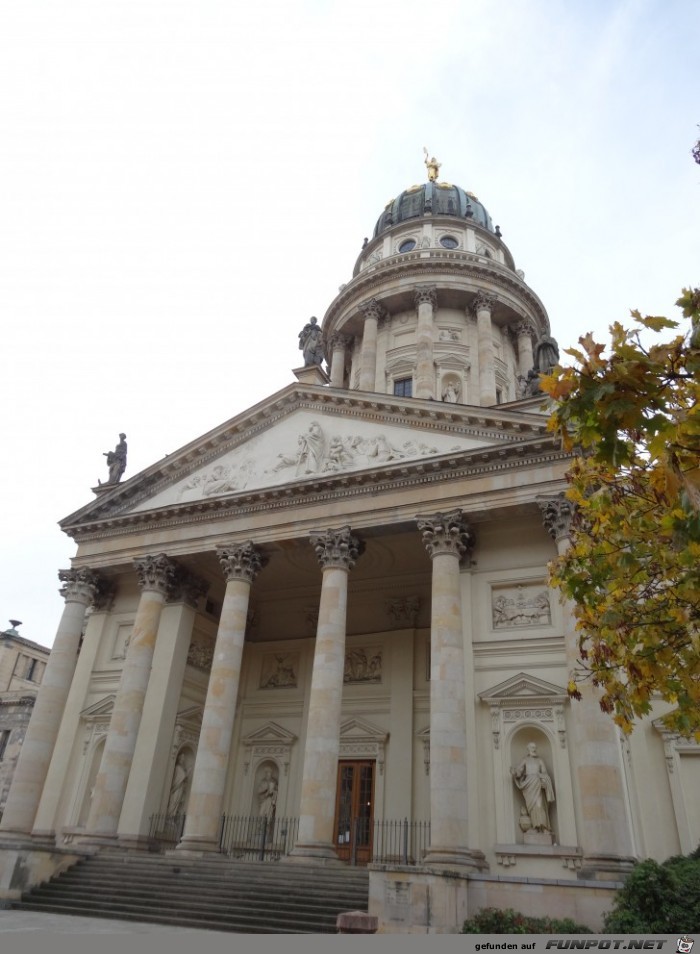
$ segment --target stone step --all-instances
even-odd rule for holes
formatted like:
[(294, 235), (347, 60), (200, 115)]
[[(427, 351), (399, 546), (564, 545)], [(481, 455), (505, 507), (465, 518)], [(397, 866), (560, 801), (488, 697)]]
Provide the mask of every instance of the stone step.
[(336, 916), (343, 911), (368, 909), (369, 872), (359, 869), (269, 863), (229, 862), (225, 859), (189, 859), (185, 861), (153, 855), (121, 854), (109, 851), (82, 860), (50, 881), (35, 888), (12, 906), (18, 908), (117, 918), (244, 933), (335, 933)]

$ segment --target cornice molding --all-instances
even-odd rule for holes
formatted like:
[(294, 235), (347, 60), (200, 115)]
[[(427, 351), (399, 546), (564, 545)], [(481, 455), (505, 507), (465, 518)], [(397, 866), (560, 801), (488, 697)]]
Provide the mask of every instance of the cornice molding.
[[(333, 332), (342, 331), (342, 327), (336, 329), (335, 322), (343, 312), (348, 318), (359, 308), (362, 300), (375, 297), (381, 305), (383, 296), (376, 293), (398, 277), (406, 282), (406, 289), (410, 291), (412, 285), (423, 284), (429, 280), (439, 283), (439, 276), (458, 276), (461, 280), (474, 279), (475, 285), (482, 286), (485, 281), (493, 284), (498, 289), (514, 295), (516, 299), (529, 305), (540, 326), (538, 333), (549, 332), (550, 325), (546, 310), (537, 295), (509, 268), (493, 259), (485, 259), (473, 253), (461, 250), (431, 249), (427, 259), (423, 250), (393, 256), (382, 260), (353, 278), (330, 305), (323, 319), (324, 339), (331, 327)], [(386, 291), (395, 292), (394, 286)]]
[(571, 458), (562, 450), (554, 436), (549, 435), (518, 443), (451, 453), (429, 458), (391, 463), (371, 470), (324, 474), (280, 486), (168, 506), (155, 511), (112, 515), (66, 528), (76, 541), (98, 540), (120, 535), (196, 524), (231, 514), (238, 516), (286, 510), (294, 506), (316, 504), (369, 495), (374, 496), (432, 484), (480, 478), (486, 475), (567, 461)]

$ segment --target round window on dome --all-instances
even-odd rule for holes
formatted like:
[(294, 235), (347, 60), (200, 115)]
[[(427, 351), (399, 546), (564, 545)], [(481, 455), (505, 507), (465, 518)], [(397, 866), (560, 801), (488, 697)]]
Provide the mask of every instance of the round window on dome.
[(440, 244), (444, 247), (449, 249), (453, 249), (458, 247), (459, 243), (455, 236), (447, 235), (440, 238)]
[(407, 239), (400, 244), (398, 249), (399, 253), (405, 253), (413, 250), (416, 246), (416, 241), (413, 239)]

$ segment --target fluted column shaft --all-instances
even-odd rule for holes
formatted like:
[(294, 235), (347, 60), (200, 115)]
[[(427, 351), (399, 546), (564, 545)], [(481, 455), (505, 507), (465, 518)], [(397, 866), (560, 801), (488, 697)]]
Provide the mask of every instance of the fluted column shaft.
[(517, 340), (519, 369), (519, 373), (523, 378), (527, 378), (528, 373), (534, 366), (532, 327), (529, 322), (523, 321), (517, 325)]
[(113, 839), (116, 834), (136, 744), (162, 609), (169, 591), (175, 580), (176, 566), (164, 554), (134, 561), (142, 591), (115, 700), (103, 754), (95, 784), (94, 793), (86, 826), (87, 840)]
[[(633, 862), (629, 813), (625, 791), (617, 726), (610, 717), (601, 711), (599, 703), (600, 693), (590, 682), (586, 681), (578, 686), (582, 699), (572, 704), (573, 715), (572, 724), (573, 743), (570, 750), (577, 783), (581, 846), (584, 852), (583, 871), (593, 874), (628, 870)], [(561, 494), (553, 497), (539, 499), (544, 525), (556, 543), (559, 555), (565, 554), (571, 545), (569, 528), (574, 506)], [(567, 666), (572, 673), (579, 663), (579, 637), (575, 627), (574, 603), (562, 596), (562, 605)]]
[(425, 862), (429, 864), (450, 864), (478, 866), (479, 854), (468, 849), (466, 702), (460, 573), (460, 560), (472, 551), (473, 537), (459, 510), (450, 513), (419, 517), (418, 526), (428, 553), (432, 560), (430, 746), (431, 844)]
[[(330, 383), (331, 387), (342, 388), (344, 383), (346, 351), (351, 341), (350, 336), (342, 334), (334, 334), (331, 339), (331, 356)], [(376, 332), (375, 334), (375, 370), (376, 368)]]
[(184, 832), (178, 851), (216, 851), (223, 804), (238, 693), (251, 586), (264, 563), (262, 555), (250, 541), (240, 546), (216, 548), (227, 582), (208, 686)]
[(479, 402), (481, 406), (492, 406), (497, 404), (492, 321), (492, 311), (496, 300), (494, 295), (483, 293), (477, 294), (473, 306), (477, 321), (479, 388)]
[(311, 539), (323, 569), (322, 587), (311, 685), (304, 757), (298, 840), (292, 856), (298, 860), (308, 858), (335, 860), (333, 823), (335, 811), (339, 748), (339, 734), (344, 672), (348, 575), (359, 553), (359, 542), (351, 535), (349, 526), (340, 529), (311, 534)]
[(415, 293), (415, 300), (417, 312), (415, 389), (414, 396), (418, 398), (429, 399), (435, 399), (434, 335), (434, 314), (437, 303), (437, 294), (435, 286), (419, 286)]
[(59, 579), (65, 584), (60, 591), (65, 600), (65, 605), (20, 753), (0, 826), (2, 832), (29, 833), (32, 829), (77, 661), (79, 644), (87, 608), (99, 596), (101, 581), (97, 574), (87, 569), (59, 571)]
[(360, 361), (360, 380), (359, 384), (360, 390), (372, 392), (376, 391), (377, 344), (378, 328), (378, 321), (385, 312), (374, 298), (361, 306), (364, 317), (363, 334)]

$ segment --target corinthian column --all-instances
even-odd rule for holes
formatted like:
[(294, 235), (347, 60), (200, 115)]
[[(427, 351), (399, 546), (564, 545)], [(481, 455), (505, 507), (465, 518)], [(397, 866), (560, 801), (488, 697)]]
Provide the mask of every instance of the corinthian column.
[(99, 598), (106, 585), (97, 573), (85, 568), (59, 571), (59, 579), (65, 585), (59, 590), (65, 601), (65, 605), (20, 753), (0, 827), (1, 832), (29, 833), (32, 829), (69, 691), (77, 663), (79, 643), (88, 606)]
[(360, 306), (364, 317), (363, 334), (360, 361), (360, 376), (359, 389), (365, 391), (376, 392), (377, 342), (378, 322), (384, 313), (384, 309), (374, 298)]
[(218, 850), (220, 825), (240, 678), (242, 657), (251, 585), (266, 560), (250, 541), (239, 546), (217, 548), (218, 557), (227, 582), (210, 675), (183, 836), (177, 850), (198, 852)]
[(424, 544), (432, 562), (430, 739), (430, 775), (431, 843), (425, 860), (425, 864), (446, 864), (481, 868), (485, 865), (482, 853), (468, 848), (467, 791), (467, 749), (464, 651), (460, 578), (460, 561), (465, 557), (469, 558), (474, 543), (473, 534), (463, 519), (461, 510), (416, 518)]
[[(330, 338), (331, 354), (330, 383), (331, 387), (342, 388), (344, 383), (346, 350), (350, 345), (352, 338), (346, 334), (336, 333)], [(376, 366), (376, 334), (375, 336), (375, 368)]]
[(523, 378), (527, 378), (528, 372), (534, 367), (533, 346), (533, 336), (534, 330), (530, 321), (522, 320), (516, 325), (519, 369), (519, 373)]
[(176, 580), (176, 565), (163, 554), (133, 560), (142, 591), (115, 701), (86, 827), (86, 841), (112, 841), (116, 834), (134, 753), (153, 656), (161, 613), (166, 598)]
[[(580, 839), (584, 855), (580, 876), (623, 876), (634, 865), (629, 814), (623, 778), (618, 731), (612, 719), (601, 711), (599, 704), (600, 692), (587, 680), (578, 686), (582, 699), (572, 704), (572, 732), (574, 744), (569, 748), (577, 781), (576, 790), (579, 810), (576, 814), (581, 826)], [(563, 494), (538, 498), (545, 528), (556, 543), (559, 555), (563, 555), (571, 545), (570, 527), (574, 506)], [(574, 603), (562, 596), (567, 669), (573, 673), (579, 661), (578, 633), (575, 628)]]
[(481, 406), (494, 406), (497, 402), (496, 391), (492, 320), (492, 312), (496, 302), (496, 296), (482, 291), (477, 294), (472, 305), (477, 320), (478, 354), (479, 402)]
[(415, 398), (435, 399), (435, 379), (434, 356), (434, 312), (437, 305), (437, 292), (435, 286), (416, 286), (415, 295), (415, 301), (417, 312), (417, 325), (416, 336), (417, 348), (416, 357)]
[(344, 673), (348, 576), (360, 552), (360, 542), (351, 535), (349, 526), (340, 529), (311, 534), (311, 540), (323, 570), (322, 587), (309, 704), (303, 771), (298, 841), (292, 853), (293, 860), (315, 859), (338, 860), (334, 848), (334, 821), (339, 749), (339, 731)]

